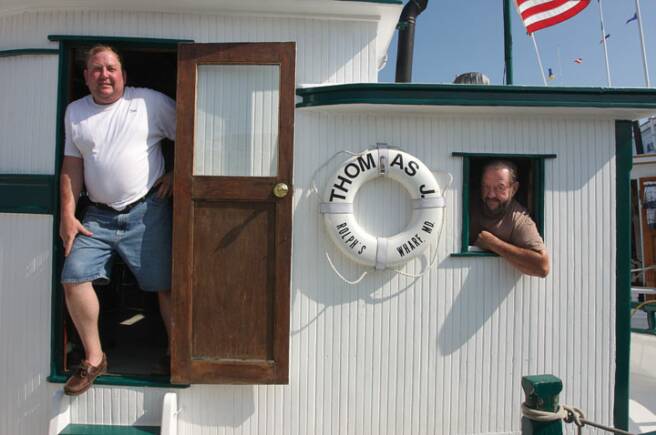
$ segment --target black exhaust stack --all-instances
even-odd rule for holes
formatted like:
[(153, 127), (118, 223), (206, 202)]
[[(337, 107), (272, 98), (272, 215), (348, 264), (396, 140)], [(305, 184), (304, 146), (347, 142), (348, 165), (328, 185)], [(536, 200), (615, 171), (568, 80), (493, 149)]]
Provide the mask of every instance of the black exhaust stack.
[(396, 73), (395, 82), (411, 82), (414, 44), (414, 38), (416, 18), (427, 8), (428, 0), (409, 0), (403, 9), (397, 27), (399, 31), (398, 40)]

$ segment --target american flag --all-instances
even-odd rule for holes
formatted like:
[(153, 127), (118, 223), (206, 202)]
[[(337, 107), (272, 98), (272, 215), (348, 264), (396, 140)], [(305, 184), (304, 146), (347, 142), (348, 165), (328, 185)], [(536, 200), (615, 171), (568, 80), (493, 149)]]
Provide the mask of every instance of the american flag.
[(523, 21), (528, 33), (531, 34), (537, 31), (564, 21), (572, 17), (577, 14), (590, 4), (590, 0), (515, 0), (516, 7)]

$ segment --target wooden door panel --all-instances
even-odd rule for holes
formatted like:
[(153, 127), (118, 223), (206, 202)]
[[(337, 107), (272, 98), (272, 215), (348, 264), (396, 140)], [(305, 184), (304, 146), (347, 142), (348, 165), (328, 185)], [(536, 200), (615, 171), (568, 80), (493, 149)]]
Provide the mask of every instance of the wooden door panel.
[(275, 200), (272, 191), (272, 187), (276, 182), (276, 178), (231, 177), (194, 176), (192, 182), (191, 191), (192, 199), (209, 200), (242, 200), (246, 197), (252, 201), (271, 201)]
[[(286, 383), (288, 379), (292, 207), (293, 127), (295, 80), (294, 74), (295, 48), (294, 43), (246, 43), (242, 44), (181, 44), (178, 52), (177, 131), (174, 184), (174, 206), (171, 359), (171, 380), (176, 383)], [(271, 69), (272, 64), (280, 71), (267, 85), (275, 88), (270, 95), (279, 95), (277, 104), (258, 106), (259, 113), (272, 107), (278, 114), (267, 119), (278, 119), (270, 143), (276, 147), (269, 162), (275, 171), (265, 172), (268, 176), (257, 176), (257, 172), (228, 177), (220, 165), (230, 163), (230, 150), (239, 150), (244, 142), (237, 142), (221, 128), (204, 129), (195, 144), (195, 125), (206, 125), (205, 120), (220, 126), (232, 123), (242, 112), (246, 120), (251, 109), (230, 111), (230, 102), (253, 101), (249, 93), (263, 90), (224, 84), (242, 77), (234, 72), (244, 65), (244, 71), (261, 66)], [(194, 175), (194, 149), (203, 155), (228, 156), (225, 160), (212, 160), (210, 170)], [(272, 195), (276, 183), (286, 183), (291, 193), (281, 199)], [(197, 104), (204, 91), (198, 87), (207, 86), (214, 100), (206, 99)], [(245, 89), (244, 99), (234, 95), (236, 89)], [(204, 78), (200, 85), (196, 77), (200, 68)], [(206, 65), (227, 65), (231, 67), (207, 68)], [(239, 164), (248, 163), (245, 152)], [(200, 169), (206, 161), (198, 160)], [(203, 116), (196, 119), (196, 110)]]
[[(272, 360), (274, 273), (271, 259), (275, 258), (274, 234), (268, 231), (275, 221), (275, 203), (251, 204), (239, 204), (205, 202), (196, 205), (194, 220), (194, 252), (193, 287), (196, 293), (192, 303), (192, 358), (239, 359)], [(230, 265), (229, 271), (216, 265)]]

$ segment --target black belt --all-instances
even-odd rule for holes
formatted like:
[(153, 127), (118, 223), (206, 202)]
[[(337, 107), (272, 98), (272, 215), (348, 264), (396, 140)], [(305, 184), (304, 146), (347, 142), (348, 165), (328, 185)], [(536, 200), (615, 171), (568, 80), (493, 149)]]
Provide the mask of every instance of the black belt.
[(103, 210), (110, 211), (120, 214), (126, 213), (139, 204), (143, 202), (153, 193), (157, 190), (154, 185), (146, 194), (137, 200), (129, 204), (121, 210), (117, 210), (110, 206), (102, 203), (97, 203), (92, 201), (88, 201), (90, 205)]

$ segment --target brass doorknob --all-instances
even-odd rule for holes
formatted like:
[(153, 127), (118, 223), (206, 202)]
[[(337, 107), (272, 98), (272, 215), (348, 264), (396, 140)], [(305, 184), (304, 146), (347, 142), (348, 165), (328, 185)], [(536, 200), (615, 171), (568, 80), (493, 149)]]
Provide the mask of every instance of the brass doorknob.
[(273, 190), (273, 194), (278, 198), (283, 198), (288, 195), (289, 189), (289, 188), (287, 184), (283, 183), (279, 183), (274, 186)]

